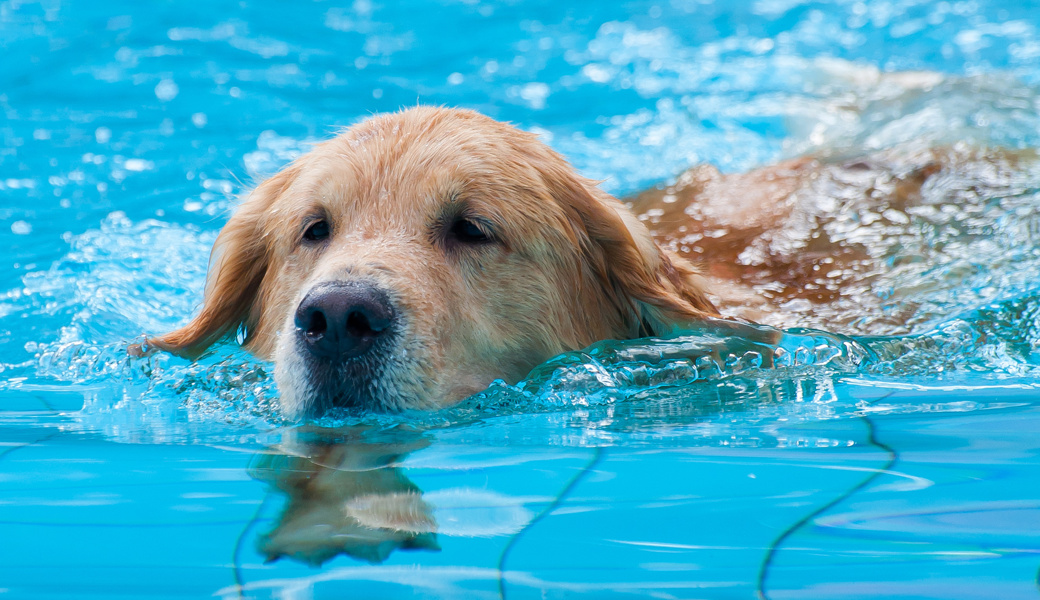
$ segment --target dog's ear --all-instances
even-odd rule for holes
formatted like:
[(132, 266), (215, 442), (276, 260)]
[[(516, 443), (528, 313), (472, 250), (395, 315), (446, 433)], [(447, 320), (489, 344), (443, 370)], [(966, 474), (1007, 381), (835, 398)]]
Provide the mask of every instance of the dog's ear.
[(271, 260), (270, 241), (264, 230), (265, 218), (275, 200), (287, 189), (294, 179), (297, 169), (290, 167), (258, 185), (235, 212), (218, 236), (211, 253), (202, 309), (187, 325), (169, 333), (146, 340), (145, 349), (156, 348), (194, 360), (220, 339), (244, 326), (247, 344), (261, 316), (260, 290)]
[(702, 279), (690, 263), (658, 246), (647, 228), (619, 201), (597, 187), (595, 183), (568, 172), (555, 177), (554, 188), (566, 196), (561, 203), (571, 211), (570, 217), (577, 232), (586, 266), (620, 315), (624, 330), (618, 333), (630, 338), (664, 335), (719, 314), (702, 287)]

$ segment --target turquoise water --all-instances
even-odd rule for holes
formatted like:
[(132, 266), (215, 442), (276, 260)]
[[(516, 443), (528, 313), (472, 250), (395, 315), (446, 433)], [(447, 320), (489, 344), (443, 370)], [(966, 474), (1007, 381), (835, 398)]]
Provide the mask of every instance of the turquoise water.
[[(930, 209), (906, 215), (913, 235), (877, 247), (889, 269), (858, 291), (875, 300), (825, 315), (801, 304), (787, 307), (795, 326), (776, 347), (706, 328), (672, 339), (606, 343), (550, 361), (517, 386), (498, 384), (457, 407), (433, 413), (355, 416), (302, 425), (280, 420), (271, 369), (228, 344), (195, 365), (167, 356), (130, 360), (126, 344), (185, 322), (200, 300), (208, 251), (237, 194), (337, 129), (371, 114), (421, 102), (471, 107), (536, 132), (614, 194), (627, 194), (667, 180), (699, 161), (733, 173), (808, 152), (837, 156), (956, 144), (1029, 150), (1040, 146), (1040, 6), (1032, 2), (686, 2), (528, 2), (296, 3), (0, 2), (0, 374), (0, 594), (10, 597), (429, 598), (754, 598), (1035, 598), (1040, 552), (1040, 166), (1027, 159), (1007, 173), (968, 170), (926, 185)], [(908, 86), (901, 71), (926, 71), (927, 87)]]

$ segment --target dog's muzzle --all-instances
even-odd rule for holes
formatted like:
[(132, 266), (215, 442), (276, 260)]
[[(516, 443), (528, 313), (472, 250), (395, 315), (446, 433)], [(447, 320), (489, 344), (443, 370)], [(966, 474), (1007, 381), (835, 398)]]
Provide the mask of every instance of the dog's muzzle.
[(374, 284), (366, 282), (338, 282), (318, 285), (310, 290), (298, 307), (295, 313), (296, 334), (301, 343), (313, 357), (334, 363), (346, 362), (363, 357), (392, 332), (395, 319), (395, 311), (386, 293)]

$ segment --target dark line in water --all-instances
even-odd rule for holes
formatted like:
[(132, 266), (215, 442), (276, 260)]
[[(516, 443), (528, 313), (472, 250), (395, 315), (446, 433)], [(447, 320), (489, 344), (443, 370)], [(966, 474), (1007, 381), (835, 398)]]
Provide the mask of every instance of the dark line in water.
[(512, 537), (503, 549), (497, 566), (499, 594), (501, 600), (506, 600), (505, 581), (505, 566), (509, 553), (523, 535), (562, 504), (566, 498), (585, 477), (602, 459), (606, 451), (600, 447), (595, 447), (593, 456), (585, 466), (576, 474), (572, 478), (554, 500), (517, 533)]
[(240, 558), (241, 551), (246, 537), (261, 519), (260, 517), (271, 496), (271, 492), (267, 491), (261, 503), (258, 506), (253, 516), (247, 523), (238, 537), (234, 546), (232, 559), (234, 583), (237, 595), (241, 599), (245, 598)]
[[(899, 456), (895, 449), (879, 441), (876, 436), (876, 429), (873, 422), (867, 415), (860, 417), (867, 427), (869, 443), (885, 451), (888, 455), (888, 459), (884, 466), (876, 470), (856, 485), (839, 496), (808, 514), (783, 531), (771, 545), (767, 554), (763, 561), (758, 573), (756, 595), (759, 600), (768, 600), (766, 585), (769, 575), (769, 571), (782, 545), (799, 530), (816, 518), (844, 501), (867, 486), (884, 473), (892, 468), (898, 460)], [(875, 400), (871, 404), (892, 396), (896, 392), (892, 392)]]
[(33, 394), (33, 398), (34, 397), (41, 402), (46, 409), (54, 413), (59, 413), (59, 411), (49, 402), (45, 396)]
[(32, 441), (10, 447), (0, 453), (0, 460), (4, 459), (12, 453), (16, 451), (36, 445), (47, 441), (61, 434), (59, 432), (55, 432)]

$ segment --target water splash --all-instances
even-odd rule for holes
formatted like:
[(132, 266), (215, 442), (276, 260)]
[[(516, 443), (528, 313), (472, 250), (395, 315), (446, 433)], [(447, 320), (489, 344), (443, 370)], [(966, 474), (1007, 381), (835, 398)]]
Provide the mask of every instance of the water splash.
[(10, 390), (46, 389), (81, 398), (82, 409), (72, 412), (76, 429), (102, 431), (116, 439), (161, 441), (220, 437), (247, 424), (262, 431), (281, 424), (270, 366), (227, 344), (194, 363), (162, 353), (135, 359), (126, 351), (130, 343), (143, 341), (143, 335), (172, 330), (190, 314), (202, 296), (208, 251), (216, 234), (154, 220), (133, 222), (120, 212), (112, 213), (96, 228), (70, 240), (69, 252), (48, 269), (24, 275), (21, 287), (6, 296), (8, 313), (31, 312), (36, 319), (25, 333), (25, 360), (2, 365), (8, 378), (3, 387)]
[(693, 383), (713, 384), (738, 377), (753, 378), (770, 369), (784, 373), (795, 373), (807, 370), (824, 370), (829, 373), (852, 372), (872, 358), (872, 351), (852, 339), (820, 331), (784, 331), (735, 322), (714, 321), (697, 330), (674, 337), (601, 342), (581, 351), (563, 354), (535, 368), (526, 379), (513, 387), (500, 383), (471, 400), (477, 409), (486, 409), (485, 405), (499, 409), (502, 401), (511, 402), (513, 408), (542, 408), (612, 404), (632, 399), (649, 399), (671, 390), (686, 395)]

